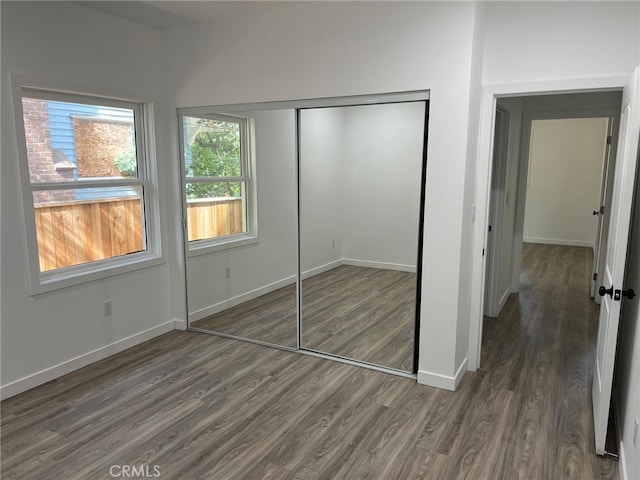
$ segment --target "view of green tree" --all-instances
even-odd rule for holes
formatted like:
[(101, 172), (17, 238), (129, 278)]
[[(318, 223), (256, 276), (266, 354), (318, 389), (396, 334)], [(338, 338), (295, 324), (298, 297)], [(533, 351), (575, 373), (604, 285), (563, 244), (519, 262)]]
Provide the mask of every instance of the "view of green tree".
[(137, 165), (136, 152), (133, 148), (125, 152), (124, 152), (118, 156), (114, 159), (114, 163), (119, 172), (124, 176), (129, 177), (135, 177), (137, 174)]
[[(191, 164), (189, 168), (192, 175), (198, 177), (207, 177), (211, 176), (226, 177), (241, 176), (240, 159), (240, 136), (239, 125), (235, 123), (206, 119), (199, 119), (197, 123), (205, 127), (197, 133), (190, 147), (191, 151)], [(241, 193), (240, 182), (213, 182), (211, 183), (194, 183), (187, 185), (187, 195), (189, 199), (216, 197), (239, 197)]]

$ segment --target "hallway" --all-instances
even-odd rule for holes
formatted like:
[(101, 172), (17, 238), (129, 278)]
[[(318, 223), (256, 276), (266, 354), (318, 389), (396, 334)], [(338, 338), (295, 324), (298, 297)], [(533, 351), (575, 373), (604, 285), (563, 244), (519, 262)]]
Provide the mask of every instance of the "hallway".
[[(592, 250), (588, 248), (524, 243), (520, 293), (511, 295), (498, 318), (485, 318), (481, 370), (486, 372), (493, 389), (513, 392), (507, 438), (505, 454), (512, 459), (512, 467), (526, 478), (611, 478), (618, 478), (611, 470), (617, 468), (617, 462), (595, 456), (591, 398), (591, 391), (599, 308), (589, 296)], [(508, 465), (500, 478), (513, 478)]]

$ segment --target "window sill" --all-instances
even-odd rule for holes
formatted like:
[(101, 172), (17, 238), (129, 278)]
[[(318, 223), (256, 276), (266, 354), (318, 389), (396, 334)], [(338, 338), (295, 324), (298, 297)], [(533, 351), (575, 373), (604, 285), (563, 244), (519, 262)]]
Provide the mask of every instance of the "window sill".
[(166, 263), (164, 257), (148, 252), (134, 254), (130, 257), (124, 256), (63, 269), (38, 274), (31, 286), (31, 296), (37, 295), (79, 285), (159, 265)]
[(217, 252), (239, 247), (251, 245), (259, 243), (259, 240), (257, 236), (242, 235), (242, 236), (231, 237), (225, 240), (216, 241), (215, 243), (205, 240), (194, 242), (189, 242), (189, 244), (186, 255), (188, 258)]

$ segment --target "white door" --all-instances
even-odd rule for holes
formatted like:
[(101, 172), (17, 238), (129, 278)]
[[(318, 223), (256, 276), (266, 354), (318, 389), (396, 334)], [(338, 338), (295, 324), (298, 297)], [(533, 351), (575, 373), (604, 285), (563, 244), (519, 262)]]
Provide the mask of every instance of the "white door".
[(595, 298), (596, 303), (600, 304), (600, 298), (597, 294), (597, 274), (600, 269), (601, 261), (604, 262), (605, 258), (604, 251), (606, 251), (606, 237), (608, 233), (608, 215), (606, 211), (609, 202), (607, 197), (611, 190), (612, 186), (613, 169), (611, 167), (614, 163), (611, 156), (613, 150), (611, 145), (613, 134), (614, 120), (611, 116), (608, 121), (607, 134), (607, 140), (601, 176), (600, 202), (593, 214), (598, 216), (598, 222), (596, 238), (596, 245), (594, 250), (593, 267), (593, 274), (590, 295)]
[(620, 128), (616, 160), (606, 257), (599, 281), (603, 295), (601, 306), (597, 340), (596, 361), (592, 392), (596, 453), (604, 454), (611, 394), (620, 310), (624, 287), (622, 283), (624, 275), (637, 159), (640, 125), (640, 75), (638, 66), (623, 91)]

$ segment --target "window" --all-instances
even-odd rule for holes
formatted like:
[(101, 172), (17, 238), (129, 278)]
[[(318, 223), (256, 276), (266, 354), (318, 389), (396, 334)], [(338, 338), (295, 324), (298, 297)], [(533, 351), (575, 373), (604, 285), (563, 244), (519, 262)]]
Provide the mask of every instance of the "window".
[[(104, 272), (94, 278), (123, 271), (116, 268), (158, 257), (149, 246), (153, 244), (148, 223), (148, 197), (149, 185), (146, 164), (145, 132), (143, 119), (144, 105), (139, 103), (26, 88), (21, 88), (22, 123), (25, 149), (21, 169), (28, 198), (25, 204), (32, 208), (33, 222), (35, 242), (31, 242), (32, 272), (38, 279), (33, 283), (36, 290), (45, 291), (53, 288), (38, 288), (51, 284), (57, 288), (88, 280), (85, 275)], [(68, 280), (82, 276), (82, 280)]]
[(255, 220), (250, 202), (253, 198), (253, 175), (251, 175), (251, 160), (250, 121), (246, 118), (218, 114), (193, 116), (189, 115), (180, 115), (180, 122), (182, 146), (187, 239), (189, 244), (189, 250), (193, 251), (237, 244), (255, 240)]

